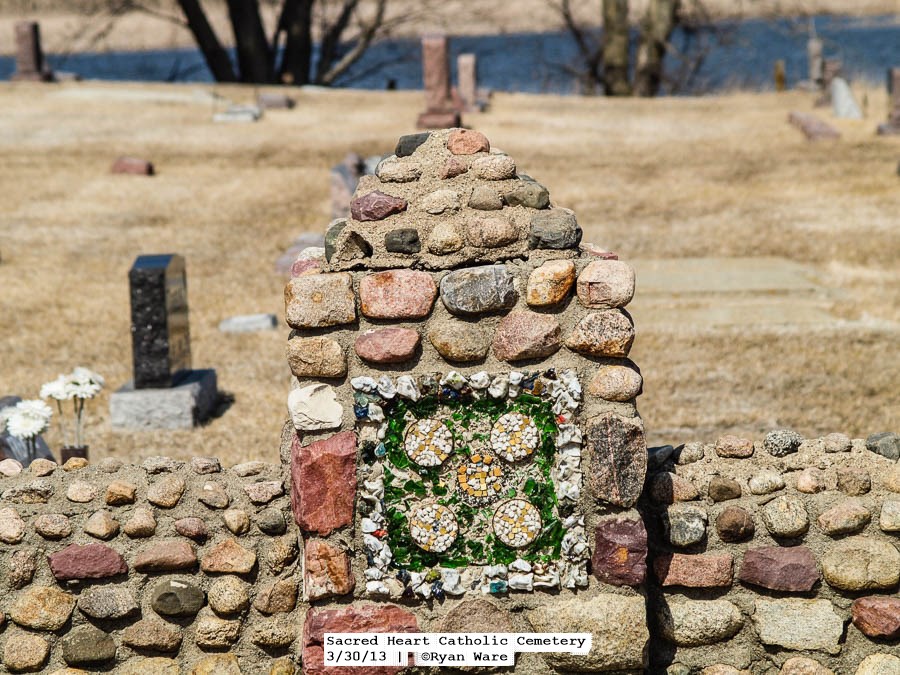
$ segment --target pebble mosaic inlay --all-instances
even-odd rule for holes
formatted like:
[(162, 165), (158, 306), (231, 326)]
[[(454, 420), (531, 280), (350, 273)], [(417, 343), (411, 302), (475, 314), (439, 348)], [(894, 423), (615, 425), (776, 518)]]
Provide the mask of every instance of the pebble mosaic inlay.
[(427, 467), (435, 467), (441, 465), (453, 451), (453, 441), (452, 432), (438, 419), (421, 419), (410, 425), (406, 435), (405, 448), (407, 456), (414, 462), (420, 466)]
[(519, 461), (531, 455), (538, 446), (539, 442), (539, 433), (537, 428), (530, 418), (520, 413), (514, 412), (503, 415), (499, 418), (492, 428), (490, 440), (491, 447), (495, 453), (510, 462)]
[(442, 553), (448, 550), (456, 539), (459, 529), (455, 515), (448, 507), (438, 504), (431, 503), (419, 505), (413, 509), (410, 518), (410, 534), (417, 545), (424, 550), (438, 553)]
[(493, 531), (503, 543), (513, 548), (523, 548), (533, 543), (540, 533), (542, 526), (541, 516), (537, 508), (527, 500), (515, 499), (503, 503), (497, 509), (494, 515), (492, 525)]

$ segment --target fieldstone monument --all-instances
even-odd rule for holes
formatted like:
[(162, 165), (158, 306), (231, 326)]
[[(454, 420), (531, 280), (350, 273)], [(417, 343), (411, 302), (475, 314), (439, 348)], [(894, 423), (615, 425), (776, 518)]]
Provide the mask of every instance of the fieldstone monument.
[(217, 384), (215, 370), (191, 370), (191, 359), (185, 263), (181, 256), (172, 254), (138, 256), (129, 273), (132, 324), (133, 380), (113, 394), (110, 401), (111, 423), (114, 428), (160, 429), (189, 428), (208, 417), (217, 399)]
[(25, 81), (41, 81), (48, 82), (53, 80), (53, 74), (45, 64), (40, 39), (40, 30), (38, 22), (24, 21), (16, 23), (15, 28), (16, 58), (16, 70), (12, 76), (12, 80)]
[(450, 71), (448, 57), (448, 39), (446, 35), (438, 34), (429, 34), (422, 37), (422, 60), (426, 107), (425, 111), (418, 116), (417, 127), (424, 129), (434, 129), (460, 126), (460, 116), (453, 103), (450, 84)]
[(897, 67), (888, 69), (887, 76), (888, 104), (888, 121), (878, 126), (878, 134), (883, 135), (889, 135), (900, 134), (900, 67)]

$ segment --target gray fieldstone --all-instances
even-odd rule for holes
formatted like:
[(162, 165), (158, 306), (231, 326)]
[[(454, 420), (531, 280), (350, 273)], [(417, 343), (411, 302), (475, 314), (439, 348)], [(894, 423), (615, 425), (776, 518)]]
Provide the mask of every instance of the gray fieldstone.
[(341, 234), (348, 224), (346, 218), (338, 218), (330, 223), (326, 231), (324, 239), (325, 260), (330, 261), (334, 255), (337, 249), (337, 242)]
[(880, 514), (879, 525), (883, 532), (900, 532), (900, 499), (884, 499)]
[(228, 509), (223, 514), (223, 519), (228, 530), (237, 535), (242, 535), (249, 531), (250, 525), (250, 520), (248, 515), (244, 510), (236, 509)]
[(454, 314), (468, 316), (494, 312), (510, 308), (515, 304), (517, 297), (514, 278), (505, 265), (488, 265), (453, 271), (442, 278), (440, 285), (441, 300), (449, 311)]
[(840, 433), (831, 433), (822, 438), (824, 446), (825, 453), (849, 452), (852, 446), (852, 442), (850, 438), (844, 434)]
[(164, 473), (170, 473), (176, 471), (184, 465), (184, 462), (165, 456), (150, 456), (142, 462), (141, 466), (148, 474), (153, 475)]
[(249, 607), (249, 585), (237, 577), (233, 576), (223, 576), (214, 580), (209, 589), (208, 598), (210, 607), (218, 614), (227, 616), (241, 612)]
[(215, 482), (207, 482), (202, 487), (198, 496), (198, 501), (214, 509), (222, 509), (227, 507), (230, 502), (229, 498), (223, 486)]
[(286, 530), (287, 526), (284, 516), (281, 511), (275, 508), (269, 508), (261, 511), (256, 517), (256, 522), (259, 529), (265, 534), (272, 536), (283, 534)]
[(840, 642), (843, 632), (843, 621), (828, 600), (786, 599), (778, 599), (772, 600), (757, 598), (753, 618), (759, 638), (763, 644), (794, 650), (817, 650), (837, 655), (841, 648)]
[(414, 254), (421, 251), (421, 243), (418, 231), (413, 228), (400, 228), (387, 233), (384, 238), (385, 249), (389, 252), (407, 254)]
[(297, 629), (293, 622), (278, 618), (274, 619), (266, 619), (256, 623), (253, 627), (250, 634), (250, 641), (259, 646), (266, 648), (283, 648), (288, 646), (296, 639), (297, 633)]
[(290, 327), (300, 329), (330, 327), (354, 322), (356, 318), (356, 300), (352, 286), (352, 276), (347, 273), (328, 273), (303, 276), (292, 279), (285, 288), (285, 318)]
[(450, 221), (442, 221), (435, 226), (427, 242), (427, 247), (429, 252), (436, 255), (444, 255), (455, 252), (462, 248), (464, 243), (461, 233), (455, 224)]
[(468, 207), (479, 210), (499, 210), (503, 208), (503, 201), (498, 190), (494, 187), (489, 185), (476, 185), (468, 202)]
[(526, 612), (526, 617), (536, 632), (591, 632), (593, 637), (591, 649), (587, 655), (574, 655), (563, 652), (541, 654), (550, 666), (559, 670), (592, 673), (607, 671), (640, 670), (646, 666), (645, 655), (649, 639), (643, 598), (601, 593), (590, 599), (574, 598), (561, 602), (545, 602), (533, 610)]
[(182, 372), (170, 388), (135, 389), (131, 381), (112, 394), (110, 398), (110, 422), (112, 427), (118, 429), (148, 430), (165, 429), (190, 429), (210, 416), (218, 400), (217, 377), (214, 369), (200, 369)]
[(84, 524), (83, 531), (87, 534), (102, 540), (108, 540), (114, 537), (118, 534), (120, 527), (119, 522), (113, 517), (111, 513), (105, 510), (101, 510), (92, 514)]
[(395, 156), (391, 156), (381, 161), (376, 167), (375, 174), (382, 182), (405, 183), (412, 182), (418, 180), (422, 173), (422, 167), (420, 163), (416, 161), (403, 159), (399, 159)]
[(179, 502), (186, 488), (185, 481), (179, 476), (171, 474), (158, 480), (150, 486), (147, 491), (147, 498), (150, 503), (163, 508), (172, 508)]
[(715, 502), (721, 502), (740, 498), (742, 495), (742, 489), (739, 483), (732, 479), (721, 476), (713, 476), (708, 486), (708, 496)]
[(222, 320), (219, 324), (218, 328), (220, 332), (231, 333), (249, 333), (273, 330), (278, 329), (278, 322), (275, 314), (263, 313), (258, 314), (238, 315)]
[(855, 536), (836, 542), (828, 548), (822, 560), (823, 574), (829, 585), (841, 590), (850, 591), (892, 589), (900, 582), (900, 553), (892, 543), (863, 536)]
[(758, 495), (764, 495), (772, 493), (785, 488), (785, 482), (781, 474), (775, 471), (762, 471), (749, 479), (748, 486), (751, 494)]
[(69, 666), (79, 666), (97, 664), (112, 660), (116, 655), (116, 643), (111, 635), (91, 625), (82, 625), (70, 631), (62, 638), (63, 658)]
[(96, 586), (84, 590), (79, 596), (77, 603), (79, 610), (87, 616), (97, 619), (119, 619), (137, 612), (138, 606), (130, 590), (123, 586)]
[(708, 519), (705, 509), (699, 506), (681, 503), (668, 506), (665, 523), (666, 529), (669, 541), (673, 546), (682, 547), (688, 547), (700, 543), (706, 536), (706, 530)]
[(6, 579), (12, 589), (20, 589), (29, 584), (32, 580), (37, 568), (37, 550), (28, 548), (15, 551), (9, 558), (8, 562)]
[(122, 642), (126, 645), (138, 649), (144, 649), (165, 652), (177, 652), (182, 642), (182, 630), (175, 624), (170, 624), (158, 619), (143, 619), (125, 628), (122, 634)]
[(274, 499), (284, 494), (284, 489), (282, 481), (262, 481), (242, 486), (251, 502), (257, 505), (267, 504)]
[(614, 414), (608, 414), (589, 419), (585, 426), (585, 446), (589, 460), (586, 472), (587, 484), (594, 498), (622, 507), (630, 507), (635, 504), (641, 493), (645, 481), (647, 465), (647, 453), (643, 427), (640, 419), (625, 418)]
[(533, 249), (552, 249), (559, 250), (576, 248), (581, 241), (582, 231), (573, 213), (567, 209), (556, 208), (537, 212), (533, 214), (530, 225), (529, 236), (529, 247)]
[(545, 209), (549, 207), (550, 203), (549, 191), (544, 186), (527, 176), (520, 176), (520, 180), (514, 187), (503, 194), (503, 200), (509, 207), (521, 206), (534, 209)]
[(8, 507), (0, 509), (0, 542), (7, 544), (16, 544), (22, 541), (25, 535), (26, 528), (25, 523), (14, 508)]
[(456, 213), (460, 208), (460, 197), (459, 193), (452, 189), (442, 188), (429, 193), (421, 197), (418, 203), (419, 208), (432, 215), (439, 215), (447, 213)]
[(693, 442), (686, 444), (676, 452), (676, 463), (679, 465), (688, 465), (699, 461), (703, 459), (705, 455), (705, 449), (703, 444), (698, 442)]
[(219, 618), (210, 612), (199, 617), (196, 625), (194, 638), (198, 646), (212, 648), (223, 648), (228, 647), (235, 643), (240, 636), (241, 620), (231, 620)]
[(762, 512), (763, 520), (769, 533), (776, 537), (792, 538), (801, 536), (809, 530), (809, 518), (803, 502), (797, 497), (788, 495), (778, 497), (764, 506)]
[(221, 472), (221, 464), (218, 458), (214, 457), (195, 457), (190, 461), (191, 468), (196, 474), (203, 475)]
[(33, 524), (35, 531), (43, 537), (47, 539), (56, 540), (64, 538), (70, 535), (72, 531), (71, 525), (68, 518), (64, 515), (60, 514), (44, 514), (34, 519)]
[(869, 473), (866, 469), (859, 467), (839, 467), (836, 472), (837, 480), (837, 489), (844, 493), (853, 496), (858, 496), (868, 493), (871, 489), (871, 478)]
[(490, 347), (490, 337), (487, 331), (476, 323), (472, 323), (454, 319), (433, 321), (429, 326), (427, 336), (430, 342), (441, 356), (447, 361), (464, 363), (484, 360)]
[(396, 157), (400, 158), (412, 155), (416, 150), (419, 147), (427, 141), (431, 135), (430, 132), (417, 133), (401, 136), (395, 149), (394, 153)]
[(205, 599), (203, 591), (194, 584), (177, 579), (167, 579), (156, 584), (151, 591), (150, 600), (153, 611), (163, 616), (190, 616), (195, 614), (204, 606)]
[(576, 352), (590, 356), (605, 357), (626, 357), (634, 341), (635, 331), (631, 318), (621, 310), (600, 310), (589, 313), (577, 324), (575, 328), (565, 340), (565, 346)]
[(76, 480), (71, 483), (67, 489), (66, 496), (69, 501), (80, 503), (86, 503), (92, 501), (97, 495), (97, 489), (92, 484), (80, 480)]
[(726, 600), (682, 600), (668, 597), (660, 609), (658, 617), (663, 635), (672, 642), (681, 647), (693, 647), (712, 644), (726, 640), (737, 634), (743, 626), (744, 618), (737, 606)]
[(466, 240), (473, 246), (484, 248), (496, 248), (513, 243), (518, 237), (518, 232), (514, 224), (506, 217), (502, 215), (476, 217), (466, 221), (465, 228)]
[(149, 508), (139, 507), (134, 509), (131, 517), (126, 523), (124, 527), (125, 534), (132, 538), (147, 537), (152, 536), (155, 532), (157, 524), (153, 511)]
[(900, 459), (900, 434), (892, 432), (881, 432), (870, 435), (866, 439), (866, 448), (870, 451), (895, 461)]
[(470, 165), (470, 169), (476, 177), (485, 180), (504, 180), (514, 178), (516, 174), (516, 166), (514, 160), (507, 155), (496, 154), (474, 159)]
[(599, 398), (610, 401), (626, 402), (634, 399), (642, 393), (643, 381), (640, 371), (631, 361), (626, 360), (620, 365), (598, 365), (587, 388), (588, 393)]
[(763, 445), (766, 451), (773, 456), (778, 457), (783, 457), (792, 453), (797, 452), (803, 440), (801, 435), (791, 430), (783, 429), (770, 432), (765, 437)]

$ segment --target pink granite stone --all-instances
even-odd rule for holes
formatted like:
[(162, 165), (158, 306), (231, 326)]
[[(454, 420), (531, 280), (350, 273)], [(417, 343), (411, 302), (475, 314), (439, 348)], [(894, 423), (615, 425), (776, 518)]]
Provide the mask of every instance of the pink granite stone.
[(425, 272), (409, 270), (391, 270), (368, 275), (362, 278), (359, 285), (359, 292), (362, 314), (368, 318), (385, 319), (422, 319), (430, 313), (437, 295), (437, 287), (431, 275)]
[(291, 452), (291, 502), (295, 521), (305, 532), (316, 532), (324, 537), (336, 529), (352, 523), (356, 488), (356, 434), (351, 431), (346, 431), (302, 447), (299, 437), (295, 434)]
[(632, 519), (617, 518), (601, 522), (595, 529), (595, 546), (591, 561), (592, 573), (602, 582), (619, 586), (627, 585), (634, 586), (642, 584), (646, 576), (647, 533), (642, 521)]
[(733, 579), (733, 559), (731, 553), (692, 555), (675, 553), (660, 555), (654, 562), (654, 571), (659, 581), (662, 586), (680, 586), (694, 588), (706, 588), (731, 587)]
[(374, 191), (351, 201), (351, 216), (358, 221), (371, 221), (382, 220), (393, 214), (405, 211), (407, 207), (407, 201), (402, 198), (392, 196), (379, 191)]
[(804, 546), (784, 547), (772, 546), (752, 549), (745, 552), (739, 576), (741, 581), (777, 591), (805, 592), (812, 589), (820, 577), (812, 551)]
[(554, 316), (521, 310), (511, 312), (500, 321), (493, 342), (493, 350), (497, 359), (504, 361), (513, 361), (542, 358), (552, 355), (560, 348), (560, 326)]
[(359, 357), (368, 362), (382, 364), (398, 363), (406, 361), (413, 357), (419, 344), (420, 339), (419, 335), (415, 330), (404, 328), (391, 327), (371, 330), (360, 334), (355, 343), (355, 350)]
[(73, 544), (47, 557), (53, 576), (59, 581), (79, 579), (93, 579), (104, 578), (126, 573), (129, 569), (123, 556), (108, 546), (97, 543), (83, 545)]

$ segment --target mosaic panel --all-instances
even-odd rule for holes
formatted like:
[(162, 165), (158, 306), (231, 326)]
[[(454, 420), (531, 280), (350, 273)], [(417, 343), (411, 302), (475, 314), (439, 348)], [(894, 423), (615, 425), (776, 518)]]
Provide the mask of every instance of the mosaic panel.
[(580, 510), (582, 433), (574, 420), (582, 400), (581, 386), (575, 372), (550, 370), (534, 373), (514, 372), (492, 375), (482, 372), (466, 377), (454, 371), (417, 378), (410, 376), (352, 379), (363, 469), (359, 519), (367, 555), (366, 590), (373, 597), (396, 595), (398, 590), (424, 598), (471, 593), (503, 594), (512, 591), (551, 590), (586, 586), (588, 549)]

